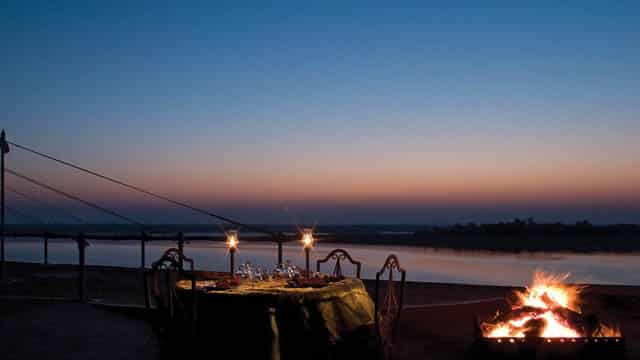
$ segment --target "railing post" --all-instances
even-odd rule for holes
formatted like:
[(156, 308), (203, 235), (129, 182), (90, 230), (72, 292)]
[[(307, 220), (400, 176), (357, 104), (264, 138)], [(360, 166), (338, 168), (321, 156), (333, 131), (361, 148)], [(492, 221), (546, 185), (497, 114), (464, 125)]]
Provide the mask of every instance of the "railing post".
[(79, 281), (78, 285), (79, 291), (79, 298), (81, 302), (87, 302), (87, 292), (86, 285), (87, 287), (86, 270), (86, 254), (85, 250), (87, 246), (84, 234), (80, 233), (77, 240), (79, 252)]
[(283, 243), (282, 236), (280, 235), (277, 236), (278, 252), (278, 263), (279, 265), (283, 264)]
[(0, 180), (1, 184), (0, 189), (0, 237), (0, 280), (4, 279), (5, 265), (5, 154), (9, 152), (9, 147), (6, 141), (6, 133), (3, 128), (0, 135)]
[(180, 264), (181, 269), (183, 266), (184, 246), (184, 234), (183, 232), (179, 232), (178, 235), (178, 249), (181, 255), (180, 260), (179, 258)]
[(142, 286), (143, 290), (143, 294), (145, 294), (145, 306), (148, 310), (149, 306), (147, 292), (147, 286), (148, 286), (145, 272), (146, 266), (146, 248), (147, 234), (143, 231), (141, 234), (141, 240), (140, 244), (141, 248), (141, 256), (140, 273)]
[(145, 232), (141, 232), (141, 240), (140, 244), (141, 248), (141, 264), (140, 268), (143, 274), (146, 267), (146, 248), (145, 244), (147, 239), (147, 236)]
[(49, 235), (46, 231), (44, 234), (44, 264), (47, 265), (48, 263), (48, 241)]

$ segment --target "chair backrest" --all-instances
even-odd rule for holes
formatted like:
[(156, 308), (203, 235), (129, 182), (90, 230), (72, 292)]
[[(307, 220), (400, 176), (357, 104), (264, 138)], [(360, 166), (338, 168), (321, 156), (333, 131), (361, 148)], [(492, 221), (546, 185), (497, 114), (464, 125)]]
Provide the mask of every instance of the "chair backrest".
[[(401, 267), (397, 256), (392, 254), (388, 256), (381, 270), (376, 273), (375, 290), (375, 299), (374, 303), (375, 307), (375, 328), (379, 343), (383, 350), (386, 358), (390, 358), (390, 353), (394, 342), (396, 331), (403, 305), (404, 290), (406, 277), (406, 271)], [(394, 281), (394, 272), (400, 272), (400, 283)], [(386, 282), (384, 294), (381, 299), (382, 285), (382, 280)], [(388, 278), (385, 280), (380, 279), (388, 271)], [(399, 295), (396, 290), (396, 282), (399, 286)]]
[(191, 272), (194, 270), (194, 262), (192, 259), (188, 258), (177, 248), (168, 248), (158, 260), (152, 263), (151, 270), (162, 269), (171, 269), (176, 270), (182, 272), (184, 271), (184, 262), (189, 263)]
[(334, 249), (324, 258), (317, 261), (317, 267), (316, 271), (320, 273), (320, 265), (331, 260), (335, 260), (335, 265), (333, 270), (332, 275), (336, 277), (342, 277), (342, 261), (347, 260), (352, 264), (356, 266), (356, 277), (360, 279), (361, 273), (361, 262), (354, 260), (346, 250), (342, 249)]
[(153, 262), (150, 270), (145, 273), (145, 304), (147, 308), (151, 308), (151, 299), (155, 300), (155, 304), (159, 310), (168, 312), (169, 317), (173, 318), (175, 314), (175, 306), (180, 304), (177, 298), (175, 287), (178, 280), (185, 277), (185, 273), (183, 265), (186, 262), (190, 264), (190, 268), (192, 281), (192, 289), (195, 290), (195, 278), (193, 277), (194, 267), (194, 261), (186, 256), (176, 248), (168, 248), (157, 261)]

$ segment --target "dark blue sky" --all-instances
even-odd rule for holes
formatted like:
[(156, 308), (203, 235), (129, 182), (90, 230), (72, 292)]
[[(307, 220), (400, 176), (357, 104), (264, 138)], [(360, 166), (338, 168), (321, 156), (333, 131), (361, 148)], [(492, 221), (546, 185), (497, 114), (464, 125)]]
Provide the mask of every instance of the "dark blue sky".
[[(11, 139), (185, 200), (252, 221), (289, 222), (294, 216), (321, 222), (427, 222), (482, 221), (532, 215), (542, 219), (570, 221), (584, 217), (601, 222), (636, 222), (640, 214), (640, 123), (637, 96), (640, 91), (640, 4), (636, 2), (530, 2), (527, 6), (506, 2), (398, 2), (326, 2), (311, 6), (299, 2), (247, 3), (240, 7), (234, 2), (59, 2), (6, 1), (0, 5), (1, 70), (0, 117)], [(149, 219), (190, 221), (189, 214), (167, 216), (163, 206), (40, 162), (15, 150), (8, 159), (12, 167), (68, 190)]]

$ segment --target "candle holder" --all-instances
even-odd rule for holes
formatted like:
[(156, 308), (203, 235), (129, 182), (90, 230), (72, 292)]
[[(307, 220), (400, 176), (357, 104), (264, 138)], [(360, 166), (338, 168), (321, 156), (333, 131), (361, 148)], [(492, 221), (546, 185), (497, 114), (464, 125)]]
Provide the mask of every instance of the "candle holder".
[(311, 278), (310, 269), (310, 252), (313, 246), (314, 242), (313, 233), (313, 229), (309, 228), (305, 228), (302, 232), (302, 242), (304, 247), (305, 255), (305, 273), (307, 278)]
[(226, 232), (227, 241), (226, 242), (228, 248), (230, 259), (230, 273), (232, 278), (236, 277), (235, 276), (235, 252), (238, 246), (239, 241), (238, 240), (238, 232), (234, 230)]

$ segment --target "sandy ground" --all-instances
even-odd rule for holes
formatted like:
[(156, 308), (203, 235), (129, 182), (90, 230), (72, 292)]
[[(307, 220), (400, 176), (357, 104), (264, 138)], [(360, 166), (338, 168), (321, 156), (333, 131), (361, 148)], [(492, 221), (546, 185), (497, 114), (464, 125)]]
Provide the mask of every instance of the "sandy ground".
[[(63, 343), (76, 344), (73, 333), (87, 334), (96, 347), (105, 346), (111, 341), (127, 337), (122, 352), (108, 358), (134, 358), (120, 355), (126, 353), (137, 354), (135, 358), (152, 358), (157, 355), (157, 346), (148, 336), (149, 330), (143, 322), (108, 313), (87, 305), (44, 302), (22, 301), (23, 297), (60, 297), (73, 298), (78, 294), (75, 268), (68, 266), (46, 266), (35, 264), (8, 263), (5, 281), (0, 288), (0, 302), (1, 309), (0, 339), (11, 339), (11, 345), (3, 340), (0, 344), (0, 353), (18, 354), (21, 347), (29, 356), (53, 341), (55, 348), (64, 351)], [(506, 306), (505, 299), (514, 289), (506, 287), (424, 283), (408, 283), (405, 292), (405, 308), (400, 322), (394, 359), (464, 359), (468, 349), (473, 340), (473, 325), (477, 317), (483, 318)], [(582, 308), (585, 312), (596, 313), (603, 320), (620, 325), (627, 340), (628, 359), (640, 359), (640, 321), (640, 286), (589, 286), (584, 292)], [(95, 302), (139, 305), (143, 303), (141, 273), (136, 269), (90, 267), (88, 272), (89, 296)], [(73, 346), (77, 359), (100, 358), (83, 356), (83, 346)], [(91, 319), (91, 326), (85, 324), (81, 319)], [(366, 280), (367, 287), (372, 291), (373, 283)], [(51, 333), (61, 333), (61, 337), (51, 338)], [(45, 319), (44, 326), (34, 325), (43, 321), (37, 319)], [(16, 356), (15, 358), (37, 358), (28, 356)], [(74, 324), (67, 319), (77, 319)], [(79, 312), (82, 316), (70, 316)], [(9, 345), (12, 352), (6, 352)]]

